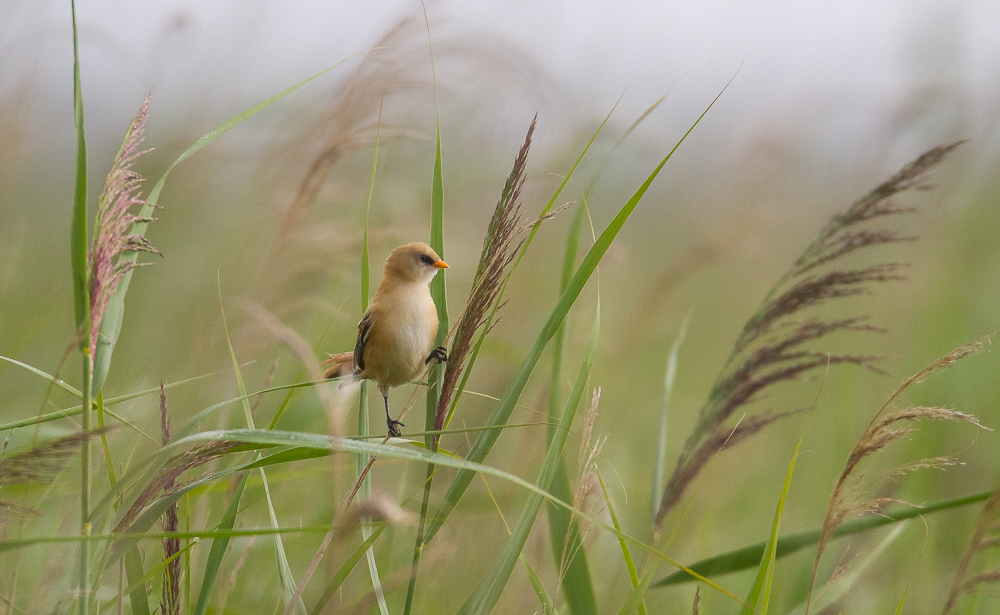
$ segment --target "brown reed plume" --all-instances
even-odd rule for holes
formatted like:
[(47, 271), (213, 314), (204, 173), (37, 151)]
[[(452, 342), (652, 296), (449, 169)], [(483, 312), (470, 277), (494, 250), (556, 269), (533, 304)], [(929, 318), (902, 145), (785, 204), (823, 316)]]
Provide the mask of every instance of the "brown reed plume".
[(177, 483), (177, 479), (185, 472), (203, 465), (226, 454), (232, 449), (243, 444), (238, 442), (215, 440), (192, 449), (174, 457), (155, 475), (113, 530), (118, 533), (126, 532), (142, 511), (160, 495), (166, 495), (184, 487), (185, 483)]
[[(77, 433), (45, 442), (8, 453), (5, 441), (4, 449), (0, 455), (0, 487), (8, 485), (52, 481), (69, 460), (79, 454), (82, 443), (90, 439), (113, 430), (115, 426), (107, 426), (101, 428)], [(7, 518), (23, 518), (36, 514), (34, 510), (8, 501), (0, 500), (0, 522)]]
[(974, 558), (987, 552), (994, 552), (1000, 545), (1000, 486), (992, 494), (984, 507), (970, 542), (959, 563), (951, 590), (942, 615), (949, 615), (955, 608), (960, 598), (975, 591), (985, 585), (1000, 582), (1000, 568), (993, 562), (983, 561), (984, 569), (976, 574), (968, 574)]
[[(945, 355), (905, 381), (877, 411), (849, 456), (832, 492), (823, 525), (814, 562), (806, 613), (808, 613), (820, 559), (835, 530), (846, 520), (868, 514), (879, 514), (885, 504), (901, 501), (888, 497), (879, 497), (863, 500), (865, 474), (855, 472), (862, 460), (886, 447), (889, 443), (906, 438), (915, 430), (911, 427), (897, 428), (898, 423), (916, 421), (921, 419), (934, 420), (966, 421), (980, 428), (984, 428), (975, 416), (942, 407), (913, 406), (884, 413), (909, 386), (921, 382), (933, 373), (948, 367), (961, 358), (980, 351), (989, 339), (984, 336)], [(916, 469), (954, 465), (958, 462), (953, 457), (938, 457), (921, 460), (897, 467), (884, 477), (896, 476)]]
[(455, 330), (435, 416), (435, 430), (442, 430), (444, 424), (476, 331), (486, 323), (490, 311), (501, 291), (507, 269), (520, 248), (523, 240), (515, 242), (517, 236), (522, 229), (519, 203), (520, 191), (525, 179), (527, 157), (538, 114), (531, 122), (522, 146), (506, 181), (490, 222), (469, 297)]
[(90, 304), (91, 308), (90, 335), (90, 357), (94, 356), (101, 323), (111, 297), (119, 281), (132, 269), (151, 264), (119, 259), (124, 252), (148, 252), (161, 255), (144, 236), (130, 232), (135, 222), (149, 222), (153, 220), (135, 215), (131, 210), (146, 203), (138, 195), (144, 177), (132, 169), (135, 160), (152, 149), (140, 150), (151, 97), (150, 92), (145, 98), (137, 114), (131, 123), (118, 153), (107, 176), (99, 201), (95, 219), (92, 245), (88, 255)]
[(17, 450), (0, 458), (0, 485), (50, 481), (64, 466), (67, 461), (79, 453), (81, 443), (92, 438), (111, 431), (114, 427), (108, 426), (55, 439), (21, 450)]
[(803, 312), (834, 300), (871, 293), (871, 284), (901, 280), (900, 263), (889, 262), (853, 269), (822, 270), (845, 257), (862, 249), (914, 239), (886, 228), (871, 228), (871, 222), (914, 210), (894, 203), (891, 197), (912, 189), (925, 189), (924, 176), (961, 143), (930, 149), (831, 220), (767, 295), (760, 309), (746, 323), (688, 438), (662, 496), (656, 520), (657, 528), (708, 461), (718, 453), (755, 434), (768, 425), (797, 411), (778, 412), (769, 409), (750, 414), (733, 427), (732, 420), (736, 411), (760, 399), (765, 390), (777, 383), (800, 379), (813, 370), (832, 364), (853, 364), (873, 370), (880, 357), (848, 354), (830, 354), (812, 346), (815, 342), (839, 331), (877, 332), (882, 330), (867, 323), (865, 316), (832, 320), (819, 318)]
[[(175, 556), (180, 552), (180, 541), (176, 538), (165, 538), (162, 540), (164, 551), (164, 559), (170, 562), (164, 567), (163, 586), (160, 603), (160, 611), (162, 615), (179, 615), (181, 604), (180, 599), (181, 559)], [(165, 388), (161, 380), (160, 389), (161, 436), (162, 445), (166, 446), (170, 440), (170, 422), (167, 410)], [(164, 532), (175, 532), (179, 531), (178, 504), (176, 500), (163, 515), (162, 526)], [(164, 487), (168, 493), (176, 486), (173, 480)]]

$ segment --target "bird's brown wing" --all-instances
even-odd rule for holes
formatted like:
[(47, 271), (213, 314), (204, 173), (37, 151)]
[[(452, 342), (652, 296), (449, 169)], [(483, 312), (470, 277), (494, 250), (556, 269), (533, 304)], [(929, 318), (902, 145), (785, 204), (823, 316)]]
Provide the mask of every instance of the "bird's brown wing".
[(370, 334), (373, 322), (371, 307), (365, 313), (358, 326), (358, 335), (353, 357), (355, 372), (363, 371), (365, 367), (364, 358), (364, 350)]

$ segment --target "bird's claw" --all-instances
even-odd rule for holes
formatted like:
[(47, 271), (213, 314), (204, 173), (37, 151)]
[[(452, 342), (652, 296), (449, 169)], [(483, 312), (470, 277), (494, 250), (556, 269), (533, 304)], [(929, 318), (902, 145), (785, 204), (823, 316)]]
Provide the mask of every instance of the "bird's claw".
[(401, 437), (401, 432), (399, 427), (405, 427), (405, 424), (400, 421), (391, 418), (387, 418), (387, 422), (388, 434), (393, 437)]
[(425, 360), (425, 365), (430, 363), (431, 359), (436, 360), (440, 363), (446, 362), (448, 361), (448, 357), (445, 346), (439, 346), (433, 349)]

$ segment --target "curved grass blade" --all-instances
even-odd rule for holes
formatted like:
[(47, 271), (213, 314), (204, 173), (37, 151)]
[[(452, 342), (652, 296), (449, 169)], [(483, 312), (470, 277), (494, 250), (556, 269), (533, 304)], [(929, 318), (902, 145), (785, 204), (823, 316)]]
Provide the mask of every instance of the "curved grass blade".
[[(633, 590), (639, 586), (639, 580), (636, 567), (629, 548), (625, 540), (619, 538), (619, 543), (629, 574)], [(616, 530), (621, 531), (621, 527), (604, 482), (598, 470), (596, 475), (602, 490), (606, 505), (614, 526)], [(639, 615), (647, 615), (644, 601), (638, 602), (637, 610)]]
[[(23, 368), (39, 376), (65, 391), (78, 398), (82, 398), (83, 393), (74, 387), (62, 380), (44, 371), (22, 362), (16, 360), (12, 358), (0, 355), (0, 360), (6, 361), (10, 363)], [(8, 429), (6, 425), (1, 429)]]
[(125, 555), (125, 568), (130, 590), (125, 592), (129, 595), (130, 604), (134, 615), (150, 615), (150, 613), (145, 584), (145, 575), (141, 556), (138, 549), (134, 547)]
[[(299, 526), (276, 528), (259, 528), (224, 530), (219, 529), (195, 531), (92, 534), (86, 537), (75, 535), (51, 535), (0, 541), (0, 553), (43, 544), (85, 542), (97, 542), (123, 540), (161, 540), (167, 538), (190, 539), (205, 539), (262, 536), (268, 536), (275, 533), (287, 534), (314, 533), (320, 534), (329, 531), (330, 525), (321, 525)], [(242, 467), (236, 470), (241, 471), (248, 468)]]
[[(554, 560), (563, 573), (561, 586), (571, 613), (578, 615), (597, 613), (596, 603), (586, 553), (582, 547), (579, 526), (567, 510), (556, 507), (548, 507), (547, 514), (551, 546)], [(564, 321), (555, 333), (553, 346), (552, 373), (549, 386), (548, 407), (549, 419), (547, 427), (549, 442), (554, 437), (559, 423), (561, 410), (562, 358), (564, 354), (566, 322)], [(560, 292), (564, 292), (572, 277), (577, 253), (579, 235), (586, 205), (580, 204), (570, 226), (564, 258)], [(561, 456), (558, 467), (549, 487), (549, 492), (554, 496), (565, 501), (570, 501), (572, 496), (565, 458)], [(564, 552), (574, 554), (565, 564)]]
[[(71, 0), (74, 62), (73, 68), (74, 86), (73, 95), (74, 123), (76, 135), (76, 162), (74, 200), (70, 231), (70, 250), (76, 324), (79, 347), (83, 354), (83, 391), (81, 396), (84, 408), (82, 426), (85, 431), (90, 429), (90, 405), (93, 363), (90, 353), (92, 331), (90, 330), (91, 310), (88, 280), (88, 209), (87, 196), (88, 168), (80, 69), (79, 44), (75, 5), (75, 0)], [(88, 438), (81, 443), (80, 521), (80, 534), (85, 536), (91, 533), (91, 478), (90, 443)], [(79, 547), (78, 580), (78, 607), (80, 615), (88, 615), (91, 597), (89, 583), (90, 545), (85, 541)]]
[(71, 1), (73, 32), (74, 64), (73, 69), (74, 87), (73, 102), (76, 139), (76, 165), (73, 208), (70, 235), (71, 266), (73, 285), (76, 326), (81, 335), (79, 341), (81, 350), (89, 347), (89, 339), (84, 339), (83, 330), (85, 323), (89, 322), (89, 295), (87, 282), (88, 216), (87, 212), (88, 206), (87, 202), (88, 166), (80, 70), (78, 35), (75, 7), (75, 1)]
[(553, 600), (545, 588), (543, 583), (522, 553), (519, 559), (523, 566), (531, 584), (542, 607), (542, 611), (543, 615), (555, 615), (557, 612)]
[[(280, 533), (276, 533), (272, 536), (278, 568), (279, 578), (282, 588), (283, 597), (286, 604), (296, 595), (296, 585), (287, 558)], [(255, 429), (253, 416), (246, 390), (237, 359), (230, 340), (224, 309), (222, 305), (221, 284), (219, 290), (219, 297), (225, 335), (237, 382), (247, 423), (249, 429)], [(273, 529), (278, 529), (279, 525), (273, 505), (268, 482), (264, 468), (258, 468), (261, 478), (270, 521)], [(305, 615), (305, 607), (300, 597), (295, 604), (294, 613)]]
[[(737, 597), (698, 573), (685, 567), (676, 560), (635, 537), (621, 531), (557, 498), (524, 479), (505, 471), (448, 454), (428, 451), (421, 448), (404, 448), (399, 446), (307, 433), (270, 430), (227, 429), (200, 432), (168, 444), (161, 449), (169, 454), (193, 444), (215, 441), (237, 442), (247, 446), (244, 451), (253, 446), (261, 448), (284, 446), (352, 454), (362, 452), (374, 455), (450, 467), (460, 470), (495, 476), (543, 497), (551, 503), (569, 510), (586, 522), (630, 542), (655, 558), (685, 570), (707, 585), (738, 601)], [(248, 469), (250, 464), (225, 469), (193, 482), (153, 503), (139, 516), (119, 542), (140, 538), (143, 532), (155, 522), (172, 503), (193, 489), (227, 475)], [(122, 556), (123, 550), (119, 550), (105, 565), (109, 566)], [(263, 460), (251, 462), (260, 466), (266, 465)]]
[(743, 607), (740, 615), (753, 615), (758, 612), (762, 615), (766, 615), (769, 603), (774, 576), (777, 542), (779, 538), (780, 524), (783, 514), (792, 476), (804, 435), (804, 430), (798, 442), (790, 464), (775, 513), (770, 536), (763, 556), (760, 563), (760, 568)]
[[(458, 612), (464, 615), (489, 613), (495, 606), (523, 549), (544, 498), (536, 492), (529, 497), (520, 517), (507, 541), (487, 574)], [(600, 305), (599, 300), (594, 323), (587, 351), (561, 417), (559, 426), (549, 444), (536, 484), (540, 490), (547, 490), (558, 468), (567, 438), (588, 381), (596, 350), (600, 327)]]
[[(987, 491), (965, 496), (943, 500), (925, 506), (908, 508), (900, 511), (883, 513), (877, 516), (865, 517), (842, 523), (833, 534), (834, 538), (847, 536), (941, 511), (950, 510), (987, 500), (993, 491)], [(714, 577), (745, 570), (759, 564), (765, 550), (766, 543), (762, 542), (698, 561), (686, 568), (705, 577)], [(781, 558), (818, 543), (821, 533), (821, 527), (781, 536), (776, 545), (776, 557)], [(681, 570), (656, 582), (652, 587), (661, 587), (686, 583), (697, 580), (689, 575), (687, 571)]]
[[(159, 563), (148, 571), (146, 571), (140, 576), (136, 582), (132, 582), (123, 590), (123, 594), (133, 597), (133, 614), (141, 612), (135, 609), (134, 604), (139, 595), (146, 603), (144, 612), (149, 613), (148, 606), (148, 601), (146, 597), (146, 584), (154, 578), (157, 574), (161, 573), (166, 566), (192, 548), (196, 543), (192, 542), (173, 555)], [(99, 612), (104, 612), (120, 603), (117, 596), (102, 606)], [(140, 567), (136, 572), (142, 571)], [(140, 602), (140, 610), (143, 609)], [(141, 565), (141, 559), (138, 563)]]
[[(441, 258), (445, 259), (443, 231), (443, 173), (440, 112), (431, 31), (425, 3), (421, 1), (427, 33), (435, 104), (436, 133), (435, 137), (435, 157), (432, 174), (431, 214), (429, 245)], [(423, 547), (425, 543), (424, 533), (435, 467), (429, 464), (426, 470), (426, 475), (406, 597), (403, 614), (410, 615), (414, 601), (418, 571)], [(439, 324), (434, 343), (435, 347), (442, 346), (445, 342), (449, 328), (445, 276), (443, 271), (431, 280), (430, 292), (436, 307)], [(436, 361), (428, 373), (428, 386), (425, 399), (425, 433), (435, 429), (435, 414), (444, 380), (444, 370)], [(436, 439), (432, 434), (425, 434), (425, 447), (429, 450), (436, 449)]]
[(375, 541), (381, 534), (387, 526), (384, 525), (379, 527), (367, 537), (364, 541), (348, 558), (341, 566), (331, 579), (317, 603), (310, 612), (310, 615), (320, 615), (326, 605), (343, 583), (354, 568), (365, 554), (370, 551)]
[[(368, 309), (370, 285), (369, 250), (369, 216), (376, 175), (382, 112), (380, 105), (375, 141), (374, 154), (366, 209), (361, 264), (361, 313), (364, 314)], [(381, 615), (388, 615), (388, 609), (378, 571), (373, 548), (369, 547), (365, 552), (371, 580)], [(371, 456), (362, 453), (356, 456), (356, 476), (362, 480), (357, 496), (363, 500), (369, 499), (372, 493), (371, 474), (366, 472)], [(370, 432), (370, 424), (367, 383), (363, 382), (359, 397), (358, 426), (357, 433), (358, 437), (367, 437)], [(367, 523), (371, 518), (362, 518), (362, 536), (366, 542), (372, 536), (372, 529)]]
[[(230, 537), (224, 536), (213, 540), (202, 581), (197, 604), (194, 613), (196, 615), (205, 615), (215, 584), (219, 571), (230, 541)], [(239, 504), (249, 475), (248, 471), (243, 473), (224, 516), (219, 528), (223, 530), (232, 530), (235, 524), (236, 517), (239, 512)]]
[[(712, 107), (725, 90), (723, 89), (662, 160), (604, 230), (590, 249), (554, 308), (501, 402), (487, 420), (487, 426), (502, 425), (506, 423), (545, 347), (561, 324), (617, 235), (663, 167)], [(432, 520), (425, 542), (429, 542), (447, 519), (471, 483), (474, 474), (461, 470), (456, 476), (446, 495), (445, 500)], [(488, 430), (480, 434), (466, 458), (477, 463), (485, 460), (500, 434), (499, 430)]]
[[(860, 561), (853, 563), (851, 569), (831, 584), (819, 595), (811, 611), (817, 613), (822, 613), (829, 607), (833, 605), (846, 596), (848, 592), (865, 571), (874, 563), (885, 548), (896, 539), (908, 523), (903, 522), (889, 533), (874, 549), (863, 556)], [(806, 611), (806, 605), (804, 601), (797, 607), (787, 615), (804, 615)]]
[[(616, 614), (619, 615), (631, 615), (636, 612), (643, 604), (645, 593), (647, 592), (655, 572), (655, 566), (652, 566), (633, 588), (633, 590), (626, 601)], [(739, 600), (734, 595), (734, 599)]]
[(683, 322), (677, 337), (670, 350), (664, 383), (664, 394), (661, 409), (656, 454), (654, 463), (650, 502), (651, 510), (651, 520), (655, 522), (658, 515), (658, 509), (660, 496), (665, 486), (665, 473), (670, 401), (675, 381), (679, 350), (685, 338), (690, 318), (690, 313)]
[[(174, 431), (171, 442), (176, 442), (191, 434), (202, 422), (221, 409), (238, 402), (267, 393), (283, 391), (322, 384), (321, 382), (305, 382), (274, 386), (226, 400), (209, 406), (187, 421), (181, 428)], [(169, 458), (171, 449), (159, 448), (152, 455), (133, 464), (131, 468), (119, 478), (119, 485), (148, 485), (153, 476), (162, 468)], [(110, 490), (92, 510), (93, 520), (96, 525), (122, 495), (122, 490)], [(124, 495), (117, 517), (110, 519), (117, 523), (139, 494), (140, 489)]]
[[(39, 415), (34, 417), (14, 421), (0, 425), (0, 431), (4, 431), (51, 421), (82, 414), (82, 405)], [(4, 360), (24, 368), (38, 375), (74, 396), (82, 398), (82, 393), (67, 383), (34, 367), (4, 356), (0, 356), (0, 360)], [(127, 401), (159, 392), (159, 386), (106, 399), (102, 402), (106, 412), (108, 407)], [(218, 374), (219, 372), (206, 374), (163, 385), (166, 390)], [(109, 411), (107, 412), (119, 420), (123, 420)]]
[[(219, 124), (197, 140), (170, 165), (153, 187), (138, 215), (141, 218), (150, 218), (158, 201), (159, 196), (170, 173), (176, 166), (223, 134), (301, 87), (360, 54), (355, 54), (321, 71), (230, 118)], [(132, 271), (126, 271), (109, 302), (101, 326), (94, 358), (94, 391), (101, 391), (107, 375), (114, 347), (120, 334), (124, 312), (124, 299), (130, 284)], [(131, 234), (144, 236), (149, 222), (135, 222), (131, 230)], [(122, 262), (134, 262), (139, 254), (133, 252), (122, 254)], [(82, 123), (82, 107), (79, 117)]]

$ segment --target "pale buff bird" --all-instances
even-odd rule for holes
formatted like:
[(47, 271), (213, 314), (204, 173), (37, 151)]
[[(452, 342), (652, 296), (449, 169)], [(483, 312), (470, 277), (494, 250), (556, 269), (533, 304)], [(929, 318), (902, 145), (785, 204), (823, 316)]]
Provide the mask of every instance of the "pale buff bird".
[(388, 407), (388, 393), (390, 389), (406, 383), (417, 377), (431, 359), (447, 360), (444, 347), (433, 347), (439, 323), (436, 308), (429, 290), (429, 284), (438, 270), (449, 267), (426, 243), (414, 242), (397, 248), (389, 255), (383, 270), (382, 280), (374, 297), (358, 326), (358, 336), (354, 351), (331, 356), (323, 377), (328, 378), (353, 374), (357, 377), (375, 381), (384, 399), (388, 431), (391, 436), (399, 436), (402, 423), (391, 418)]

